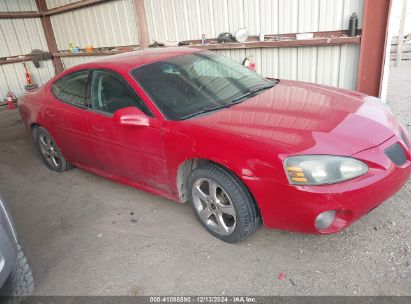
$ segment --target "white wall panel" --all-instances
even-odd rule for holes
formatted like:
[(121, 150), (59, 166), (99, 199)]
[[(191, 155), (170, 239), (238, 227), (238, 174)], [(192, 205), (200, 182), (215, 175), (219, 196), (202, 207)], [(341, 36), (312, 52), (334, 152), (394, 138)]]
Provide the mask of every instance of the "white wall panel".
[(52, 16), (51, 20), (56, 39), (57, 45), (59, 50), (64, 50), (68, 49), (68, 43), (71, 42), (76, 46), (83, 48), (89, 45), (96, 47), (134, 45), (138, 45), (138, 32), (136, 18), (136, 12), (134, 0), (117, 0), (75, 10)]
[[(299, 18), (298, 14), (299, 10), (298, 0), (279, 0), (279, 13), (278, 17), (279, 23), (279, 33), (294, 33), (298, 31), (298, 24)], [(269, 34), (271, 33), (266, 33)]]
[[(319, 25), (320, 21), (319, 17), (320, 13), (320, 0), (299, 0), (298, 7), (298, 32), (314, 32), (319, 31)], [(311, 15), (311, 18), (306, 17)]]
[(46, 0), (47, 8), (50, 9), (58, 7), (81, 1), (82, 0)]
[(37, 18), (29, 18), (25, 19), (0, 19), (0, 40), (2, 44), (0, 48), (0, 57), (29, 54), (33, 49), (38, 49), (48, 51), (48, 50), (40, 20)]
[(35, 0), (0, 0), (0, 12), (11, 12), (30, 11), (37, 11)]
[(247, 27), (251, 35), (258, 35), (261, 31), (265, 34), (279, 34), (299, 32), (326, 31), (348, 29), (349, 18), (354, 11), (358, 14), (360, 27), (362, 23), (363, 5), (364, 0), (145, 0), (145, 5), (148, 18), (148, 27), (151, 40), (181, 40), (200, 39), (203, 33), (209, 38), (217, 37), (220, 32), (233, 32), (242, 27)]
[(355, 90), (356, 88), (358, 72), (358, 68), (360, 53), (360, 46), (353, 46), (345, 45), (341, 47), (340, 67), (339, 68), (340, 72), (339, 77), (339, 82), (338, 86), (344, 88), (351, 89)]
[[(0, 39), (1, 43), (0, 52), (0, 57), (15, 56), (29, 54), (34, 49), (39, 49), (44, 51), (48, 51), (47, 45), (41, 23), (40, 18), (26, 18), (24, 19), (0, 19)], [(10, 90), (18, 96), (24, 92), (24, 85), (26, 84), (24, 68), (22, 63), (8, 64), (0, 65), (0, 99), (2, 100)], [(35, 83), (42, 85), (54, 75), (54, 69), (50, 60), (40, 62), (40, 68), (36, 69), (31, 61), (26, 62), (28, 68)], [(28, 11), (37, 11), (35, 0), (22, 0), (16, 1), (4, 0), (0, 0), (0, 11), (5, 12)]]
[(358, 62), (360, 47), (357, 45), (344, 45), (342, 46), (314, 47), (288, 48), (281, 49), (275, 48), (268, 48), (237, 50), (221, 50), (216, 52), (218, 53), (227, 56), (241, 63), (245, 57), (251, 57), (255, 60), (257, 67), (257, 72), (261, 74), (265, 77), (269, 77), (310, 82), (340, 87), (350, 89), (356, 89)]
[(108, 56), (82, 56), (80, 57), (63, 57), (62, 59), (66, 68), (67, 69), (68, 69), (79, 64), (90, 62), (103, 58), (105, 58)]
[[(11, 90), (17, 97), (24, 93), (24, 87), (26, 83), (25, 76), (25, 72), (24, 67), (22, 63), (16, 63), (10, 64), (0, 65), (0, 99), (3, 100), (6, 96), (8, 91)], [(51, 59), (46, 61), (40, 61), (40, 68), (37, 69), (31, 61), (26, 62), (27, 67), (32, 77), (34, 83), (36, 83), (41, 86), (54, 76), (54, 70)]]

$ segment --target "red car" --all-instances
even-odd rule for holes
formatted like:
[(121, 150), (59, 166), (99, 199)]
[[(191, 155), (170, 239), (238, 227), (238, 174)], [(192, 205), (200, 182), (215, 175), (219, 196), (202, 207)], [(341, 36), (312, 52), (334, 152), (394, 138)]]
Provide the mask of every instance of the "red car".
[(410, 142), (405, 130), (380, 100), (360, 93), (301, 82), (267, 79), (225, 57), (210, 52), (187, 48), (164, 48), (110, 56), (105, 59), (76, 66), (58, 75), (37, 91), (26, 94), (19, 99), (19, 109), (26, 128), (33, 134), (41, 156), (51, 170), (61, 172), (75, 166), (122, 183), (180, 202), (190, 202), (198, 219), (211, 234), (224, 241), (234, 243), (244, 240), (263, 223), (268, 227), (308, 233), (327, 234), (336, 232), (349, 225), (393, 195), (408, 180), (411, 170)]

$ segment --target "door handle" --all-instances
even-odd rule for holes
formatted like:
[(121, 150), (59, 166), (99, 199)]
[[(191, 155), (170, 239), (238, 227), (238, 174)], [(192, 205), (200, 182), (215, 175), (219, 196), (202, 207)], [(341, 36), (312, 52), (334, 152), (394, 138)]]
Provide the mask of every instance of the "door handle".
[(92, 129), (95, 131), (100, 132), (104, 131), (104, 129), (105, 128), (101, 127), (95, 125), (92, 125)]
[(46, 110), (46, 115), (50, 117), (55, 117), (56, 116), (54, 112), (49, 110)]

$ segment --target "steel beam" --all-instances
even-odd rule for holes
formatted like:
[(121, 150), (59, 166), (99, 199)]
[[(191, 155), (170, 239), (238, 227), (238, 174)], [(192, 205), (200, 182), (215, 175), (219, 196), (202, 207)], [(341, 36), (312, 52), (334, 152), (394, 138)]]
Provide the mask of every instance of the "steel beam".
[(361, 47), (358, 71), (357, 90), (363, 93), (374, 96), (379, 97), (381, 89), (383, 68), (384, 66), (386, 45), (388, 29), (388, 21), (391, 4), (391, 0), (365, 0), (364, 5), (364, 10), (362, 34)]
[(141, 48), (145, 48), (149, 46), (150, 41), (149, 40), (149, 34), (148, 30), (147, 21), (144, 3), (144, 0), (135, 0), (137, 22), (139, 35), (139, 44)]
[[(48, 47), (48, 51), (52, 54), (58, 52), (57, 44), (51, 22), (50, 17), (51, 16), (46, 15), (42, 15), (41, 18), (41, 22), (43, 29), (46, 41)], [(56, 57), (53, 57), (52, 61), (54, 66), (55, 72), (56, 75), (63, 71), (63, 67), (60, 59)], [(36, 0), (36, 3), (39, 13), (43, 13), (47, 11), (47, 5), (45, 0)]]

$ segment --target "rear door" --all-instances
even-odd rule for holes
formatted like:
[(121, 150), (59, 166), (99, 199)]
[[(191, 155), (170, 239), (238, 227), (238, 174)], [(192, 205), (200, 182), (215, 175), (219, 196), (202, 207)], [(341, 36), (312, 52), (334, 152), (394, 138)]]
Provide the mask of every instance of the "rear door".
[[(167, 191), (169, 189), (165, 186), (167, 179), (167, 174), (163, 150), (161, 125), (131, 86), (117, 73), (107, 70), (93, 70), (91, 80), (89, 122), (89, 127), (94, 149), (98, 159), (106, 172), (114, 176), (127, 179), (141, 184)], [(120, 126), (115, 124), (113, 118), (114, 112), (125, 107), (137, 107), (153, 121), (153, 126), (148, 127), (138, 126)]]
[(53, 83), (51, 89), (52, 93), (48, 102), (44, 108), (44, 116), (49, 124), (48, 130), (52, 135), (61, 151), (68, 161), (76, 164), (98, 169), (100, 165), (96, 158), (92, 145), (88, 129), (87, 114), (87, 90), (89, 70), (81, 70), (65, 76)]

